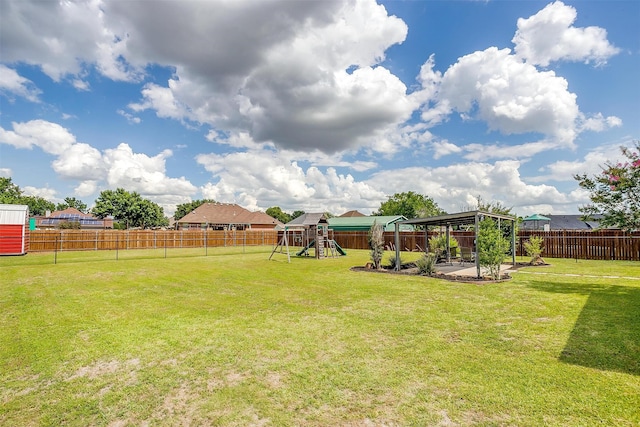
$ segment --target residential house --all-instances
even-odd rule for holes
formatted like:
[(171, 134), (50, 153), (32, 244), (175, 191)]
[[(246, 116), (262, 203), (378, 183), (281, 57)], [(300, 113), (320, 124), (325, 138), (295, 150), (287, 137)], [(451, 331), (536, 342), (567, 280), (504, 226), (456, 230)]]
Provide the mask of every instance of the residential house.
[(36, 216), (35, 219), (36, 224), (34, 225), (39, 229), (51, 229), (60, 228), (70, 224), (78, 224), (80, 229), (113, 229), (113, 218), (107, 218), (101, 219), (87, 213), (84, 213), (75, 208), (70, 207), (63, 210), (48, 213), (44, 216)]
[(205, 203), (175, 222), (178, 229), (197, 229), (230, 230), (267, 229), (273, 229), (277, 226), (283, 223), (263, 212), (252, 212), (236, 204), (214, 203)]

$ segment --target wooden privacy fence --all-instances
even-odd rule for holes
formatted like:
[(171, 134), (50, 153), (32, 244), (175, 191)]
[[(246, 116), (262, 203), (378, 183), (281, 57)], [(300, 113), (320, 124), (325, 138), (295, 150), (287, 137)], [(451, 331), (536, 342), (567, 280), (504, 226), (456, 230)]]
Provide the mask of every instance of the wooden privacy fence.
[[(561, 258), (640, 261), (640, 233), (627, 233), (617, 230), (585, 231), (573, 230), (551, 231), (546, 232), (542, 231), (520, 230), (516, 238), (516, 255), (525, 255), (523, 244), (533, 235), (539, 236), (544, 239), (542, 256)], [(334, 238), (339, 245), (346, 249), (369, 249), (368, 232), (334, 232)], [(400, 232), (400, 250), (407, 251), (423, 250), (427, 247), (424, 231)], [(473, 232), (452, 231), (451, 236), (456, 238), (460, 247), (474, 247)], [(389, 248), (393, 247), (395, 238), (393, 232), (384, 232), (385, 246)], [(437, 233), (429, 231), (429, 237)]]
[[(279, 232), (272, 230), (218, 231), (208, 230), (34, 230), (30, 232), (29, 252), (134, 249), (220, 247), (274, 245), (278, 243)], [(640, 233), (626, 233), (616, 230), (588, 231), (541, 231), (521, 230), (516, 237), (516, 255), (525, 255), (523, 245), (532, 235), (541, 236), (544, 240), (542, 256), (562, 258), (640, 261)], [(369, 249), (368, 232), (334, 232), (333, 237), (338, 244), (345, 249)], [(427, 248), (424, 231), (400, 233), (400, 249), (414, 251)], [(456, 238), (460, 247), (473, 247), (473, 232), (452, 231), (451, 236)], [(393, 247), (395, 238), (393, 232), (384, 232), (385, 244), (388, 248)], [(429, 232), (429, 238), (436, 233)]]
[(140, 249), (223, 247), (244, 246), (275, 245), (277, 241), (277, 232), (272, 230), (218, 231), (190, 230), (32, 230), (30, 236), (29, 252), (53, 251), (113, 250)]

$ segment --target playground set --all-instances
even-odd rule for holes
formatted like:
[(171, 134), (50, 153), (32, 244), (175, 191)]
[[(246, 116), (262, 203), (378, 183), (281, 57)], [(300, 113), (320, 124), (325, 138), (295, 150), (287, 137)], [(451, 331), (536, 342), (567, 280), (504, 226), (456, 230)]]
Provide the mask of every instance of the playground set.
[(329, 229), (328, 223), (324, 214), (305, 214), (304, 216), (290, 222), (285, 225), (281, 238), (269, 257), (270, 260), (275, 252), (283, 253), (286, 249), (287, 259), (290, 263), (290, 247), (298, 249), (295, 256), (311, 256), (310, 250), (313, 250), (313, 254), (316, 259), (323, 259), (329, 257), (335, 258), (338, 255), (346, 255), (344, 249), (338, 245), (333, 238), (333, 230)]

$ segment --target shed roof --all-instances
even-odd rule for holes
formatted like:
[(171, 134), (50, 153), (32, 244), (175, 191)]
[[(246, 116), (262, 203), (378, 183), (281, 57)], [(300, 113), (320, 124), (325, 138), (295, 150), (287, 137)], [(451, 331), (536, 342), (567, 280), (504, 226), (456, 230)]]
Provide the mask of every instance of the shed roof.
[(4, 204), (0, 204), (0, 224), (9, 225), (24, 225), (27, 220), (28, 214), (28, 205)]

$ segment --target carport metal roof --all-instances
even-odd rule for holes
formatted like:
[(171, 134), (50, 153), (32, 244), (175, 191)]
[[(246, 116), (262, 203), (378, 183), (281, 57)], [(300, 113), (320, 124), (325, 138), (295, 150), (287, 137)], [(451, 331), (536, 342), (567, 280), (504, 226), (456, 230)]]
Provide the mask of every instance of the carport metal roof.
[(486, 216), (494, 218), (512, 221), (516, 221), (514, 216), (486, 212), (484, 211), (467, 211), (469, 212), (464, 212), (421, 218), (411, 219), (397, 222), (400, 224), (407, 224), (431, 226), (454, 226), (475, 224), (477, 218)]

